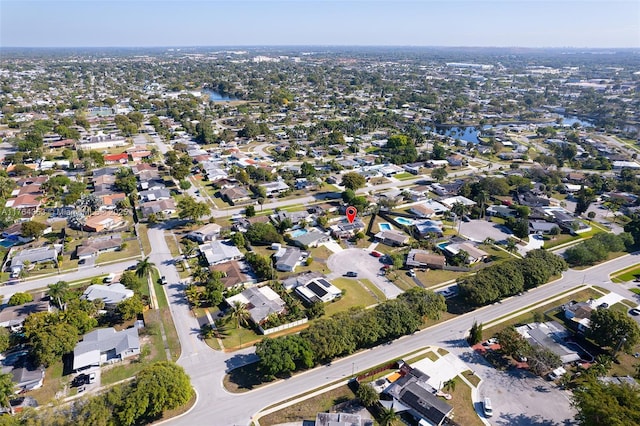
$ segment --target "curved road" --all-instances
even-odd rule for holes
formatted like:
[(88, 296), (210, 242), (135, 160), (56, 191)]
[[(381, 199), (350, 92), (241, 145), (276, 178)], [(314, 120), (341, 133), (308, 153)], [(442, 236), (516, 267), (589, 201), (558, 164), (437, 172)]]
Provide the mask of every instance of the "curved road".
[(637, 300), (634, 294), (609, 281), (609, 273), (640, 262), (640, 253), (628, 255), (583, 271), (570, 270), (559, 280), (497, 304), (485, 307), (398, 340), (389, 345), (380, 346), (334, 362), (329, 366), (322, 366), (295, 376), (246, 393), (234, 394), (228, 392), (223, 388), (222, 381), (227, 371), (255, 360), (252, 348), (230, 354), (212, 350), (197, 337), (199, 325), (191, 313), (184, 297), (183, 288), (176, 270), (171, 261), (163, 229), (149, 229), (149, 236), (153, 249), (151, 258), (170, 283), (165, 287), (182, 347), (182, 355), (178, 361), (191, 377), (193, 385), (198, 391), (199, 398), (192, 411), (182, 417), (170, 420), (169, 424), (189, 426), (202, 424), (241, 425), (249, 424), (253, 415), (265, 407), (288, 398), (351, 375), (352, 370), (359, 371), (427, 345), (439, 345), (457, 354), (468, 349), (463, 339), (474, 320), (484, 323), (582, 284), (595, 284), (623, 294), (633, 300)]

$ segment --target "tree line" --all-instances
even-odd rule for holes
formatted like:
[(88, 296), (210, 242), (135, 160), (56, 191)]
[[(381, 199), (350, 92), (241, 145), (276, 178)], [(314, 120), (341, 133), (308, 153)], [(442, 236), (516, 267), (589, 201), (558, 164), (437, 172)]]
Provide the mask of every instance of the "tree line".
[(481, 306), (493, 303), (503, 298), (515, 295), (521, 292), (538, 286), (545, 283), (553, 276), (558, 274), (567, 269), (567, 264), (562, 258), (543, 249), (536, 249), (527, 253), (526, 258), (510, 260), (484, 268), (474, 275), (457, 280), (460, 294), (469, 305), (476, 306)]
[(592, 265), (606, 259), (611, 252), (619, 252), (628, 250), (634, 246), (634, 238), (631, 233), (626, 232), (618, 235), (606, 233), (598, 233), (591, 238), (565, 250), (566, 261), (572, 266), (579, 266)]
[(325, 363), (339, 357), (348, 355), (360, 349), (367, 348), (417, 331), (425, 319), (437, 320), (446, 309), (445, 300), (443, 296), (419, 287), (415, 287), (400, 295), (397, 299), (385, 301), (372, 309), (355, 308), (345, 312), (338, 313), (329, 318), (316, 321), (307, 329), (298, 335), (292, 335), (275, 338), (267, 338), (256, 345), (256, 353), (259, 357), (259, 370), (269, 381), (277, 376), (286, 376), (295, 371), (312, 367), (318, 363)]

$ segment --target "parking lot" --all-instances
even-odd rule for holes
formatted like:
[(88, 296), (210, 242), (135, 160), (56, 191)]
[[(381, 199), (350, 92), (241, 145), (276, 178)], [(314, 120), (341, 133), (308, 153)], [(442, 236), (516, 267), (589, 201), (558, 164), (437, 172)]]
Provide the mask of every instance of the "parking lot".
[(495, 242), (506, 241), (508, 237), (513, 235), (511, 231), (503, 225), (498, 224), (484, 220), (472, 220), (468, 222), (460, 222), (460, 233), (470, 239), (477, 242), (482, 242), (487, 238), (492, 238)]
[(371, 255), (370, 252), (362, 249), (353, 248), (340, 251), (330, 256), (327, 262), (328, 267), (332, 272), (327, 276), (331, 279), (343, 276), (349, 271), (356, 272), (359, 278), (365, 278), (369, 280), (383, 292), (387, 298), (396, 298), (402, 291), (385, 277), (379, 274), (380, 269), (383, 265), (378, 258)]

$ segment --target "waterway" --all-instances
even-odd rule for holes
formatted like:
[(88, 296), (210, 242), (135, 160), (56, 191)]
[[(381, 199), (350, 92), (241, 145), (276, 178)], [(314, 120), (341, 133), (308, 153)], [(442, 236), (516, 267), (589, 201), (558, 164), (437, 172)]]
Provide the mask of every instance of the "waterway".
[(205, 88), (202, 92), (208, 95), (209, 96), (209, 100), (213, 102), (222, 102), (238, 100), (237, 98), (231, 96), (225, 95), (213, 90)]

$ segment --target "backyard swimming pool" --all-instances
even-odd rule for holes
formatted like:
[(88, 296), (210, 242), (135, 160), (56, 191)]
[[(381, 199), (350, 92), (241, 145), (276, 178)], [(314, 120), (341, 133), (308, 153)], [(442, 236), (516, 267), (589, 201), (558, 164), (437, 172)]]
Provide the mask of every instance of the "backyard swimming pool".
[(394, 219), (398, 224), (402, 225), (409, 226), (413, 225), (414, 221), (415, 220), (405, 218), (403, 217), (397, 217)]
[(386, 231), (387, 230), (391, 230), (392, 228), (390, 224), (388, 223), (379, 223), (379, 229), (382, 230)]
[(292, 238), (296, 238), (307, 233), (308, 231), (305, 229), (299, 229), (292, 232), (291, 231), (291, 236)]
[(3, 239), (1, 240), (0, 241), (0, 246), (7, 248), (9, 248), (16, 244), (18, 242), (7, 239)]

